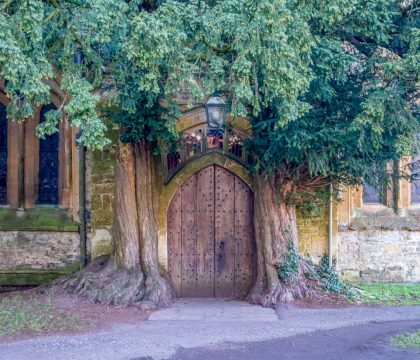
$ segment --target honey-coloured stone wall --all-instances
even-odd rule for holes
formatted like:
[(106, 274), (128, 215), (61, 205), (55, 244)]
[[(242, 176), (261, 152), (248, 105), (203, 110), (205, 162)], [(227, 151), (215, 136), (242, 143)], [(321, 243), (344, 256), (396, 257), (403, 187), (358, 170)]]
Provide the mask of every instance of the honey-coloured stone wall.
[(300, 253), (305, 257), (311, 259), (314, 263), (318, 264), (321, 259), (328, 251), (328, 209), (326, 206), (321, 208), (314, 213), (311, 213), (298, 209), (297, 214), (298, 239), (299, 249)]
[(388, 229), (364, 229), (352, 230), (339, 231), (337, 240), (339, 255), (337, 263), (337, 268), (342, 278), (352, 283), (381, 283), (385, 282), (392, 283), (415, 282), (420, 282), (420, 232), (403, 229), (396, 229), (392, 230)]
[(112, 228), (113, 218), (114, 196), (115, 187), (114, 174), (116, 150), (118, 139), (118, 129), (112, 128), (108, 131), (107, 136), (112, 140), (112, 144), (102, 151), (96, 150), (87, 154), (86, 188), (86, 198), (87, 208), (90, 218), (87, 224), (87, 242), (88, 252), (91, 258), (95, 258), (102, 255), (112, 254)]

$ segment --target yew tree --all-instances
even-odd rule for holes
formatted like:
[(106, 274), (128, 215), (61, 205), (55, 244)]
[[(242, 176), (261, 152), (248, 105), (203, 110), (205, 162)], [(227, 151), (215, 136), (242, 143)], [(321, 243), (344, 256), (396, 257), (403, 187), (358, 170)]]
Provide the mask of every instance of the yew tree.
[(307, 275), (312, 271), (308, 262), (301, 260), (282, 276), (282, 263), (297, 251), (296, 204), (315, 203), (322, 199), (326, 189), (331, 189), (336, 196), (341, 186), (362, 185), (365, 180), (379, 189), (393, 180), (396, 185), (398, 177), (410, 177), (407, 171), (389, 172), (386, 165), (419, 152), (415, 140), (419, 130), (418, 106), (419, 62), (419, 3), (414, 1), (360, 0), (316, 1), (221, 1), (204, 16), (204, 24), (213, 52), (215, 61), (226, 64), (219, 85), (231, 101), (232, 112), (247, 115), (252, 125), (252, 138), (247, 144), (249, 153), (254, 157), (255, 215), (254, 223), (258, 257), (258, 277), (248, 297), (250, 301), (267, 305), (309, 296), (311, 291), (307, 285)]
[(297, 250), (296, 205), (305, 200), (315, 201), (327, 186), (358, 185), (367, 180), (372, 182), (406, 174), (386, 174), (386, 164), (415, 153), (415, 136), (418, 132), (419, 30), (419, 5), (417, 1), (369, 0), (227, 0), (202, 1), (147, 0), (4, 0), (0, 6), (0, 77), (6, 81), (5, 91), (11, 100), (8, 111), (10, 117), (22, 121), (33, 113), (35, 107), (49, 102), (51, 87), (58, 87), (63, 95), (63, 105), (48, 114), (47, 121), (38, 127), (39, 137), (56, 132), (58, 122), (65, 117), (80, 130), (79, 141), (92, 149), (107, 147), (106, 124), (110, 121), (120, 126), (120, 137), (115, 171), (114, 254), (110, 260), (93, 266), (60, 282), (60, 286), (103, 303), (167, 306), (173, 297), (171, 287), (157, 259), (157, 196), (155, 186), (158, 165), (156, 157), (162, 146), (178, 141), (174, 123), (181, 114), (176, 99), (178, 92), (188, 92), (191, 106), (216, 92), (225, 99), (232, 116), (247, 116), (252, 126), (252, 137), (246, 145), (253, 158), (252, 170), (255, 183), (255, 236), (257, 247), (257, 279), (248, 297), (249, 301), (267, 305), (304, 297), (309, 294), (305, 274), (309, 265), (300, 259), (291, 278), (284, 278), (279, 270), (287, 252)]

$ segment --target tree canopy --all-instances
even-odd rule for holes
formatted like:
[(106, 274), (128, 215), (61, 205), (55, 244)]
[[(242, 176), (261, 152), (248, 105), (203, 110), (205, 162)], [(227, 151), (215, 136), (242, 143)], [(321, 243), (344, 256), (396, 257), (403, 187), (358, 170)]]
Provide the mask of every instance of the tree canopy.
[(191, 105), (216, 91), (224, 96), (233, 115), (247, 115), (252, 125), (253, 136), (247, 145), (253, 154), (255, 171), (275, 174), (294, 183), (297, 188), (328, 180), (348, 184), (356, 184), (378, 175), (371, 166), (382, 169), (381, 164), (412, 154), (419, 129), (418, 94), (420, 54), (419, 3), (414, 0), (276, 0), (152, 1), (127, 0), (4, 0), (0, 6), (0, 77), (5, 80), (7, 96), (12, 100), (7, 110), (12, 118), (21, 119), (31, 116), (36, 106), (48, 103), (53, 79), (64, 93), (62, 107), (48, 114), (48, 120), (38, 127), (40, 136), (57, 131), (57, 123), (65, 116), (82, 130), (81, 141), (92, 148), (102, 148), (109, 142), (105, 136), (104, 109), (115, 109), (106, 114), (125, 129), (121, 139), (125, 141), (145, 141), (157, 145), (161, 139), (167, 141), (176, 136), (174, 124), (180, 113), (175, 94), (188, 91)]

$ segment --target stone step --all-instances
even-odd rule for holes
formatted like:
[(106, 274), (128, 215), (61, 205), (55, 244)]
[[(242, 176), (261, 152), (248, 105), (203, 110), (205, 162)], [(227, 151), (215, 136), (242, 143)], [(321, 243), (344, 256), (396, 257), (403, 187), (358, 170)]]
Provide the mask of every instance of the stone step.
[(238, 301), (223, 299), (177, 299), (171, 307), (154, 312), (149, 316), (149, 321), (238, 321), (278, 321), (278, 317), (273, 309), (247, 303), (243, 301)]

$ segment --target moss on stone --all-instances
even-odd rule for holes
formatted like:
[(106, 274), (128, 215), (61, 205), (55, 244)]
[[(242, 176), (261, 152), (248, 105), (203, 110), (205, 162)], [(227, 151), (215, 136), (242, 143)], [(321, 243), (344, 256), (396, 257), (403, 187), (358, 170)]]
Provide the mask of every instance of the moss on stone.
[(17, 267), (5, 269), (0, 270), (0, 286), (15, 286), (36, 285), (47, 284), (51, 282), (57, 278), (61, 276), (70, 274), (75, 272), (80, 269), (80, 263), (73, 263), (63, 267), (51, 269), (36, 269), (24, 267)]
[(78, 232), (78, 223), (74, 222), (71, 218), (66, 209), (52, 208), (37, 208), (27, 209), (23, 211), (19, 211), (15, 209), (5, 208), (0, 208), (0, 231), (63, 231)]
[(106, 241), (100, 241), (96, 243), (95, 244), (92, 249), (92, 258), (96, 258), (100, 256), (112, 254), (113, 250), (112, 244), (110, 242)]

